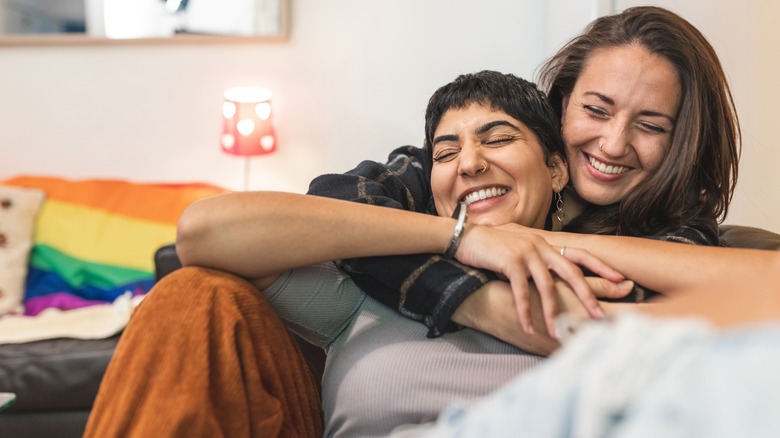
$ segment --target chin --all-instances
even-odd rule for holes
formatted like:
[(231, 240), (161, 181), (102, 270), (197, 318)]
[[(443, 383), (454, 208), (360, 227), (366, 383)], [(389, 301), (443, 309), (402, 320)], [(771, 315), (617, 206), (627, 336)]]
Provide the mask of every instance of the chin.
[(584, 184), (575, 185), (575, 187), (585, 188), (576, 190), (577, 195), (584, 201), (588, 203), (600, 206), (610, 205), (619, 201), (623, 197), (622, 193), (617, 193), (611, 190), (604, 190), (601, 184), (595, 184), (589, 181)]
[(620, 196), (604, 195), (597, 195), (591, 197), (583, 196), (582, 199), (591, 204), (602, 206), (606, 206), (611, 205), (618, 202), (622, 199)]

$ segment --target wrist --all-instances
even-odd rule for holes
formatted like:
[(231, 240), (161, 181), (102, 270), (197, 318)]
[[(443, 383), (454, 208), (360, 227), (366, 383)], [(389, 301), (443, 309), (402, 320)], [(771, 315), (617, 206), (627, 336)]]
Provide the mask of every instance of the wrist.
[(444, 257), (450, 259), (454, 258), (460, 243), (467, 224), (468, 214), (468, 207), (465, 202), (461, 202), (455, 211), (453, 217), (456, 217), (457, 219), (452, 235), (444, 252)]
[(506, 301), (506, 299), (513, 300), (509, 287), (509, 283), (503, 280), (494, 279), (486, 282), (465, 297), (452, 314), (451, 321), (459, 325), (488, 333), (498, 309), (503, 307), (512, 301)]
[(484, 321), (486, 316), (486, 309), (484, 303), (484, 298), (486, 297), (488, 285), (493, 282), (488, 282), (467, 296), (455, 310), (451, 317), (451, 321), (459, 325), (479, 330), (482, 328), (478, 324)]

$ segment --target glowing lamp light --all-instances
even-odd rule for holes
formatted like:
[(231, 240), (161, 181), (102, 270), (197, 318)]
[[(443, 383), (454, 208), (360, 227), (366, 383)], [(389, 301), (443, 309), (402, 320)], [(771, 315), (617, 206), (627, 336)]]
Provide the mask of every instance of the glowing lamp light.
[(248, 190), (249, 174), (249, 158), (253, 156), (265, 155), (275, 152), (277, 146), (276, 135), (272, 120), (273, 113), (271, 99), (272, 95), (270, 91), (264, 88), (246, 87), (235, 87), (224, 91), (224, 100), (222, 108), (223, 126), (220, 144), (223, 151), (229, 154), (246, 157), (244, 188)]

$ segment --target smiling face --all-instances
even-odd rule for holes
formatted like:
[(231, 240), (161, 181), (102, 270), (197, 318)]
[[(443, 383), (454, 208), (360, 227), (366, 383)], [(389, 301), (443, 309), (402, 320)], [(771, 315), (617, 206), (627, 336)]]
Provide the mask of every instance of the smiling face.
[(512, 222), (531, 227), (542, 228), (548, 215), (553, 191), (560, 191), (568, 180), (565, 164), (556, 158), (551, 168), (546, 161), (543, 150), (536, 136), (526, 125), (501, 111), (475, 103), (463, 108), (450, 109), (442, 117), (433, 136), (433, 164), (431, 178), (431, 185), (437, 212), (443, 216), (451, 216), (460, 201), (466, 201), (469, 205), (469, 222), (487, 225), (500, 225)]
[(597, 205), (608, 205), (621, 201), (629, 191), (651, 175), (659, 167), (669, 147), (681, 96), (680, 80), (674, 66), (666, 59), (637, 44), (596, 50), (588, 58), (571, 94), (563, 99), (562, 131), (566, 145), (571, 178), (576, 191), (584, 200)]

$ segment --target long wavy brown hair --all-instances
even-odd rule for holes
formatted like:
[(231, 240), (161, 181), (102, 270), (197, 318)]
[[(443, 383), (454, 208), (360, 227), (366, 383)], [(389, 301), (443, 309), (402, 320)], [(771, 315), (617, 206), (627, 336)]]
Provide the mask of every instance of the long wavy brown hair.
[(668, 153), (656, 171), (630, 192), (619, 203), (609, 206), (591, 206), (567, 226), (567, 230), (603, 234), (616, 234), (640, 236), (657, 234), (665, 228), (695, 223), (711, 226), (713, 231), (726, 216), (736, 183), (741, 145), (741, 134), (737, 113), (726, 77), (714, 49), (703, 35), (692, 24), (673, 12), (657, 7), (633, 7), (615, 15), (601, 17), (590, 23), (582, 34), (574, 38), (540, 67), (538, 83), (547, 93), (556, 111), (561, 115), (564, 96), (570, 95), (588, 57), (594, 50), (638, 43), (653, 53), (668, 59), (675, 67), (681, 82), (682, 98)]

